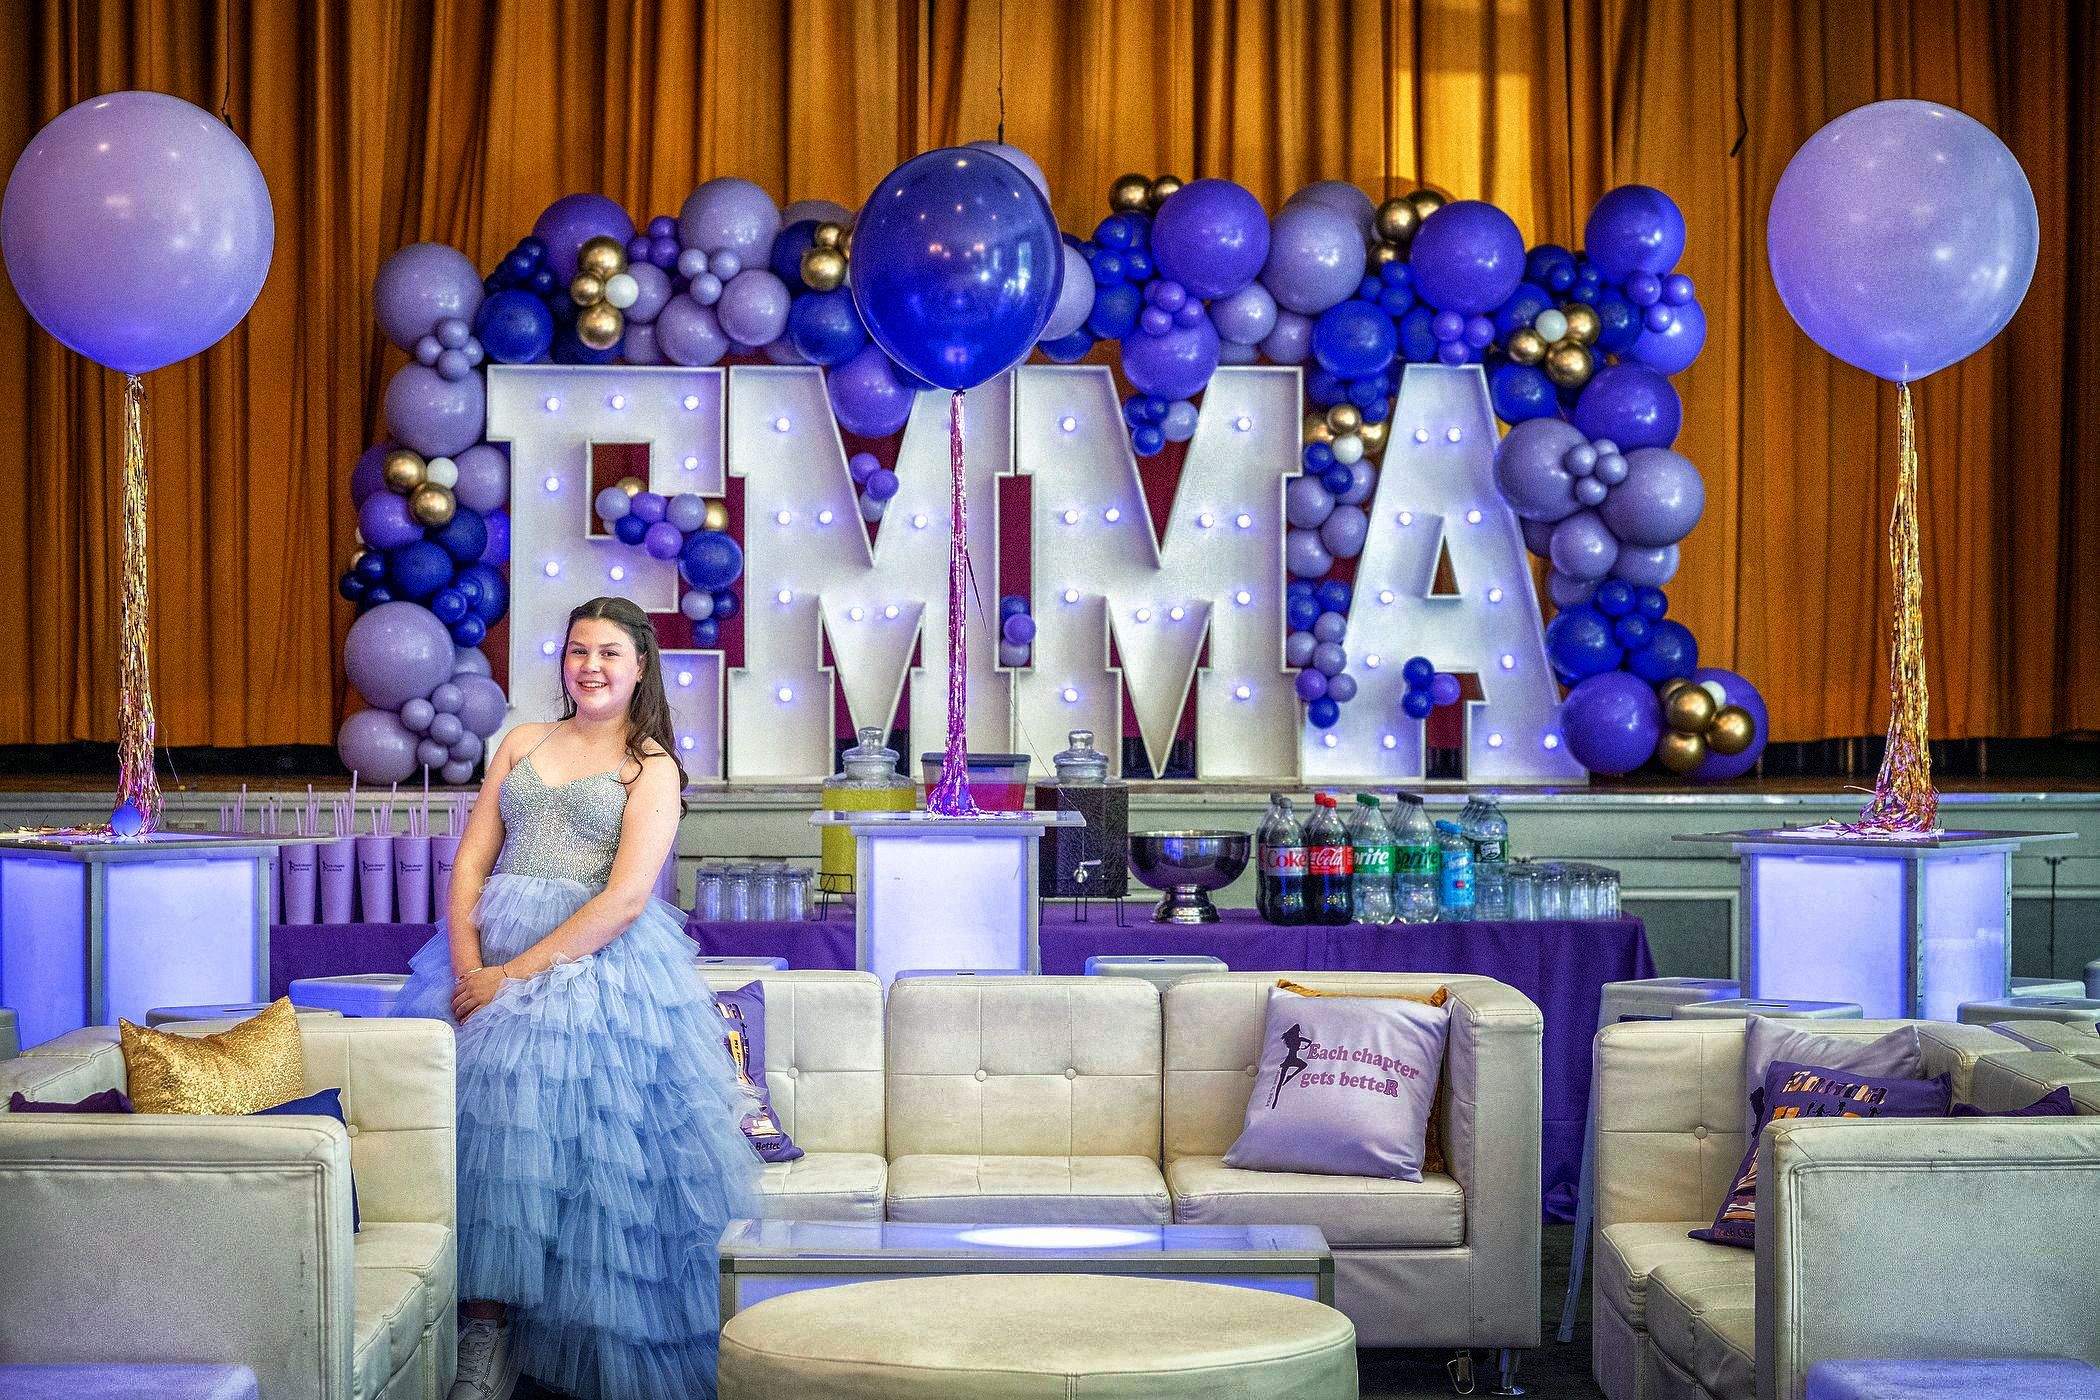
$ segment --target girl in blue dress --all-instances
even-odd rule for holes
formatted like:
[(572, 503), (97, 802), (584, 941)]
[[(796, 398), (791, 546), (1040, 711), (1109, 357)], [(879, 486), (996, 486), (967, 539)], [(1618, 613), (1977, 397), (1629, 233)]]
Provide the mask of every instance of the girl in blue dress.
[(457, 855), (446, 925), (416, 955), (395, 1014), (448, 1019), (457, 1027), (459, 1292), (466, 1305), (452, 1400), (504, 1400), (520, 1374), (583, 1400), (713, 1397), (718, 1337), (717, 1242), (728, 1219), (756, 1215), (760, 1160), (740, 1130), (740, 1086), (677, 909), (651, 897), (680, 825), (684, 772), (675, 755), (656, 639), (644, 613), (625, 598), (596, 598), (570, 613), (562, 662), (562, 720), (516, 727), (496, 750)]

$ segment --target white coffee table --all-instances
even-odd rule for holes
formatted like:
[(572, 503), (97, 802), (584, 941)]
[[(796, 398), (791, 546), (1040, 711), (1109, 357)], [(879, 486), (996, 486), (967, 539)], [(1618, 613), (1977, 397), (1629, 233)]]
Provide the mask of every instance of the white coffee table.
[(1214, 1283), (1258, 1289), (1333, 1304), (1334, 1259), (1320, 1230), (1307, 1226), (1201, 1226), (987, 1225), (767, 1220), (731, 1221), (720, 1242), (722, 1318), (770, 1297), (843, 1284), (932, 1275), (1015, 1273), (1116, 1274)]

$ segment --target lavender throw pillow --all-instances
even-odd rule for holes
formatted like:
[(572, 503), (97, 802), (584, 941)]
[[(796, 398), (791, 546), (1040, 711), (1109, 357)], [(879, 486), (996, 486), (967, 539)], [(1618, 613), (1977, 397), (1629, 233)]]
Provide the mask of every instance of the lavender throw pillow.
[(108, 1089), (88, 1096), (76, 1102), (69, 1103), (47, 1102), (30, 1100), (21, 1092), (12, 1093), (9, 1100), (9, 1111), (15, 1113), (75, 1113), (128, 1114), (135, 1111), (127, 1096), (120, 1090)]
[(1987, 1110), (1971, 1104), (1955, 1103), (1950, 1116), (1958, 1118), (2010, 1117), (2029, 1116), (2071, 1116), (2075, 1111), (2069, 1088), (2059, 1087), (2026, 1107), (2001, 1111)]
[(1275, 988), (1268, 1000), (1262, 1053), (1242, 1132), (1224, 1157), (1226, 1166), (1253, 1170), (1360, 1176), (1421, 1181), (1424, 1144), (1440, 1073), (1450, 1014), (1447, 1007), (1403, 999), (1301, 996)]
[(714, 994), (714, 1004), (723, 1022), (725, 1042), (739, 1077), (747, 1106), (740, 1123), (743, 1131), (763, 1160), (770, 1163), (792, 1162), (805, 1155), (778, 1123), (767, 1094), (765, 1075), (765, 1019), (763, 982), (753, 981), (742, 987)]
[[(1873, 1040), (1832, 1035), (1802, 1028), (1812, 1023), (1752, 1016), (1744, 1030), (1744, 1101), (1763, 1087), (1769, 1066), (1776, 1061), (1850, 1071), (1881, 1078), (1918, 1079), (1925, 1075), (1916, 1027), (1907, 1025)], [(1748, 1123), (1753, 1143), (1762, 1124), (1753, 1117)]]

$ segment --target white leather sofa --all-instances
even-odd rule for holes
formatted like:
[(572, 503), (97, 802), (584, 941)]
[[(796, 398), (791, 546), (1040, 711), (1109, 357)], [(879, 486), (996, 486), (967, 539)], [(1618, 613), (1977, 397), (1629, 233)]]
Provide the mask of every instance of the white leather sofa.
[[(1941, 1316), (1953, 1277), (1967, 1290), (1968, 1256), (1985, 1238), (1981, 1228), (1949, 1228), (1938, 1191), (1925, 1211), (1910, 1209), (1905, 1193), (1927, 1173), (1903, 1172), (1904, 1152), (1919, 1154), (1912, 1166), (1932, 1161), (1962, 1134), (1960, 1161), (2005, 1132), (1978, 1121), (1797, 1121), (1768, 1127), (1760, 1161), (1758, 1248), (1751, 1252), (1690, 1239), (1687, 1232), (1710, 1225), (1745, 1151), (1747, 1120), (1742, 1055), (1747, 1020), (1626, 1022), (1600, 1030), (1595, 1047), (1597, 1233), (1592, 1297), (1593, 1375), (1610, 1400), (1733, 1400), (1798, 1395), (1808, 1362), (1827, 1354), (1801, 1351), (1797, 1329), (1804, 1304), (1846, 1313), (1872, 1312), (1905, 1297)], [(1978, 1058), (2006, 1051), (2009, 1042), (1985, 1028), (1917, 1021), (1926, 1074), (1950, 1073), (1956, 1099), (1969, 1099)], [(1787, 1207), (1771, 1205), (1775, 1177), (1796, 1172), (1790, 1191), (1812, 1190), (1818, 1162), (1838, 1162), (1853, 1148), (1880, 1168), (1847, 1176), (1847, 1201), (1862, 1219), (1847, 1223), (1822, 1195), (1813, 1214), (1787, 1219)], [(1879, 1276), (1879, 1288), (1864, 1295), (1829, 1293), (1812, 1302), (1790, 1293), (1778, 1327), (1764, 1325), (1775, 1300), (1767, 1281), (1791, 1269), (1813, 1278), (1819, 1268), (1854, 1283)], [(1814, 1024), (1813, 1033), (1871, 1040), (1907, 1023), (1899, 1021), (1827, 1021)], [(1989, 1225), (2021, 1234), (1993, 1210)], [(1888, 1245), (1897, 1232), (1911, 1243), (1893, 1254)], [(1789, 1144), (1774, 1161), (1774, 1142)]]
[[(238, 1362), (253, 1367), (268, 1400), (442, 1400), (452, 1381), (456, 1349), (454, 1044), (451, 1028), (439, 1022), (301, 1018), (308, 1091), (340, 1086), (348, 1129), (329, 1118), (7, 1114), (7, 1094), (64, 1102), (128, 1084), (114, 1028), (92, 1027), (61, 1036), (0, 1065), (0, 1356), (12, 1361)], [(233, 1023), (197, 1021), (168, 1029), (201, 1035)], [(352, 1233), (352, 1173), (363, 1227)]]

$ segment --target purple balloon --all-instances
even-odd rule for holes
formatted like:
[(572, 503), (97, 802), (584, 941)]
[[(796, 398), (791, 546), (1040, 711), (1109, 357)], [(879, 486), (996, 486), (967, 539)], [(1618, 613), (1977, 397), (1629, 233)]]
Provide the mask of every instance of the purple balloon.
[(1084, 254), (1067, 242), (1063, 247), (1064, 267), (1059, 295), (1039, 340), (1058, 340), (1077, 332), (1085, 323), (1092, 310), (1096, 287)]
[(1568, 451), (1585, 443), (1583, 432), (1558, 417), (1539, 417), (1516, 424), (1504, 437), (1495, 454), (1495, 483), (1513, 511), (1528, 521), (1553, 522), (1564, 518), (1579, 508), (1573, 492), (1574, 480), (1564, 463)]
[(1046, 177), (1037, 162), (1026, 153), (1011, 145), (989, 140), (979, 140), (965, 143), (965, 148), (985, 151), (998, 156), (1019, 169), (1040, 191), (1046, 202), (1050, 200), (1050, 192)]
[(734, 252), (745, 267), (756, 268), (766, 267), (774, 238), (781, 227), (780, 214), (771, 197), (759, 186), (741, 178), (721, 177), (703, 183), (686, 199), (679, 216), (680, 241), (686, 248), (699, 248), (712, 255), (724, 250)]
[(486, 676), (491, 675), (491, 665), (486, 655), (476, 647), (456, 646), (454, 656), (454, 673), (452, 679), (458, 685), (458, 678), (462, 673)]
[(1033, 641), (1037, 631), (1037, 626), (1033, 618), (1025, 614), (1015, 614), (1006, 618), (1002, 625), (1002, 634), (1008, 643), (1025, 646)]
[(1327, 491), (1321, 478), (1312, 474), (1290, 479), (1286, 486), (1286, 517), (1290, 525), (1304, 529), (1318, 529), (1336, 509), (1333, 495)]
[(363, 614), (352, 624), (345, 642), (345, 673), (367, 704), (392, 711), (414, 698), (426, 697), (453, 674), (455, 649), (449, 631), (428, 609), (408, 601), (387, 602)]
[(1964, 358), (1993, 339), (2017, 310), (2031, 282), (2040, 240), (2033, 192), (2015, 157), (1992, 131), (1960, 111), (1926, 101), (1892, 100), (1856, 108), (1825, 125), (1796, 152), (1775, 188), (1767, 223), (1767, 251), (1779, 297), (1804, 332), (1831, 355), (1887, 380), (1911, 383)]
[[(1239, 344), (1220, 340), (1220, 365), (1251, 365), (1260, 362), (1259, 350), (1253, 345)], [(1168, 438), (1172, 441), (1181, 439)]]
[(1281, 308), (1313, 317), (1352, 295), (1363, 277), (1367, 240), (1355, 217), (1318, 202), (1287, 205), (1271, 222), (1268, 256), (1259, 277)]
[(695, 367), (715, 364), (729, 349), (729, 339), (723, 332), (713, 309), (699, 304), (690, 297), (673, 297), (662, 310), (653, 326), (657, 348), (673, 363)]
[(841, 427), (847, 432), (861, 437), (885, 437), (902, 429), (909, 419), (916, 393), (901, 382), (886, 352), (871, 343), (844, 364), (832, 367), (827, 373), (827, 388), (833, 411)]
[(1582, 391), (1573, 416), (1574, 426), (1589, 440), (1609, 439), (1625, 454), (1642, 447), (1669, 447), (1681, 428), (1682, 402), (1668, 379), (1647, 365), (1621, 362), (1598, 370)]
[(1375, 488), (1377, 478), (1376, 470), (1369, 460), (1360, 460), (1348, 466), (1351, 479), (1349, 487), (1336, 496), (1338, 506), (1358, 506), (1369, 500)]
[(449, 759), (449, 748), (447, 744), (434, 738), (427, 738), (420, 741), (417, 747), (416, 756), (418, 766), (440, 770)]
[(1285, 649), (1285, 661), (1287, 666), (1296, 667), (1304, 667), (1310, 664), (1313, 651), (1318, 641), (1311, 632), (1301, 630), (1289, 633), (1286, 638)]
[(625, 245), (635, 232), (631, 218), (612, 200), (594, 193), (577, 193), (558, 199), (541, 214), (532, 232), (546, 244), (546, 264), (564, 288), (575, 277), (582, 245), (595, 236), (610, 236)]
[(1347, 661), (1346, 652), (1340, 643), (1332, 641), (1321, 641), (1316, 644), (1313, 654), (1312, 665), (1315, 671), (1330, 678), (1342, 672), (1346, 667)]
[(61, 113), (35, 135), (14, 166), (0, 212), (0, 250), (18, 296), (37, 322), (58, 341), (95, 362), (124, 373), (144, 373), (189, 357), (216, 343), (245, 317), (265, 282), (274, 243), (274, 218), (268, 189), (256, 161), (227, 123), (178, 98), (155, 92), (123, 91), (92, 98)]
[(1543, 559), (1550, 558), (1550, 544), (1554, 527), (1552, 522), (1531, 520), (1520, 517), (1519, 522), (1526, 548), (1534, 555)]
[(1567, 576), (1578, 579), (1597, 580), (1609, 575), (1616, 560), (1619, 547), (1617, 539), (1594, 510), (1580, 509), (1553, 526), (1549, 556), (1554, 567)]
[(1610, 671), (1587, 677), (1571, 690), (1562, 706), (1561, 724), (1570, 754), (1588, 771), (1618, 776), (1639, 767), (1651, 757), (1662, 732), (1663, 716), (1655, 691), (1645, 682), (1625, 671)]
[(1696, 684), (1718, 683), (1723, 689), (1723, 705), (1739, 706), (1750, 713), (1754, 735), (1751, 745), (1738, 755), (1721, 755), (1709, 749), (1707, 757), (1686, 776), (1693, 782), (1727, 781), (1741, 776), (1755, 765), (1765, 748), (1769, 735), (1769, 719), (1765, 703), (1756, 688), (1740, 675), (1724, 669), (1701, 667), (1690, 672), (1690, 679)]
[(1410, 247), (1408, 260), (1417, 293), (1427, 302), (1447, 312), (1482, 314), (1496, 310), (1514, 293), (1522, 279), (1526, 257), (1522, 235), (1512, 219), (1498, 208), (1483, 201), (1463, 200), (1444, 205), (1422, 222)]
[(502, 724), (508, 708), (508, 700), (501, 686), (487, 675), (456, 674), (450, 679), (460, 692), (461, 700), (457, 715), (466, 730), (485, 739), (493, 735)]
[(392, 709), (370, 708), (349, 716), (338, 731), (338, 753), (345, 766), (369, 784), (402, 782), (412, 777), (419, 767), (418, 748), (423, 741), (405, 727)]
[(406, 498), (386, 489), (367, 497), (359, 509), (359, 529), (366, 543), (373, 548), (381, 550), (396, 549), (422, 538), (423, 526), (413, 518)]
[(1272, 295), (1259, 282), (1250, 282), (1238, 291), (1213, 302), (1207, 310), (1221, 340), (1229, 344), (1251, 346), (1259, 344), (1277, 328), (1278, 309)]
[(1449, 673), (1438, 672), (1433, 675), (1428, 690), (1433, 705), (1440, 707), (1454, 704), (1461, 698), (1462, 690), (1456, 676)]
[(786, 327), (791, 298), (784, 283), (770, 271), (758, 266), (744, 270), (728, 281), (714, 310), (723, 331), (739, 344), (751, 346), (767, 345), (781, 337)]
[(1323, 578), (1331, 569), (1334, 561), (1315, 530), (1295, 529), (1287, 531), (1285, 558), (1287, 569), (1295, 578)]
[(445, 380), (434, 370), (416, 363), (398, 369), (387, 386), (384, 400), (385, 418), (393, 435), (426, 458), (462, 454), (481, 439), (485, 422), (484, 378), (475, 374), (456, 381)]
[(503, 508), (508, 501), (509, 465), (503, 448), (480, 442), (454, 457), (458, 478), (453, 490), (459, 504), (484, 514)]
[(1571, 608), (1589, 602), (1599, 583), (1597, 579), (1576, 579), (1555, 569), (1549, 568), (1546, 575), (1546, 587), (1549, 598), (1556, 608)]
[(1690, 533), (1703, 511), (1704, 487), (1698, 469), (1686, 458), (1665, 448), (1649, 447), (1626, 453), (1628, 469), (1625, 481), (1613, 488), (1598, 512), (1612, 533), (1627, 544), (1652, 548), (1674, 545)]
[(1354, 221), (1367, 241), (1372, 237), (1375, 220), (1375, 206), (1369, 195), (1348, 182), (1339, 180), (1323, 180), (1303, 187), (1287, 199), (1286, 208), (1305, 203), (1319, 204), (1343, 214)]
[(384, 458), (399, 445), (387, 439), (366, 448), (360, 456), (350, 477), (350, 492), (353, 505), (359, 507), (374, 493), (385, 489), (383, 474)]
[(450, 757), (456, 761), (473, 762), (480, 757), (484, 746), (481, 737), (466, 731), (450, 745)]
[(1673, 578), (1679, 567), (1680, 550), (1678, 545), (1673, 544), (1660, 548), (1648, 548), (1622, 545), (1613, 573), (1626, 582), (1637, 586), (1662, 587)]
[(1698, 302), (1691, 301), (1675, 308), (1675, 318), (1670, 328), (1660, 333), (1644, 329), (1628, 354), (1633, 359), (1664, 375), (1673, 375), (1689, 368), (1703, 348), (1707, 332), (1706, 317)]
[(1661, 191), (1645, 185), (1625, 185), (1607, 192), (1593, 209), (1585, 225), (1584, 251), (1609, 282), (1622, 282), (1640, 272), (1659, 277), (1675, 266), (1685, 246), (1686, 230), (1682, 214), (1672, 199)]
[(653, 323), (672, 297), (672, 286), (669, 276), (660, 268), (648, 263), (630, 265), (628, 272), (637, 285), (637, 299), (622, 313), (629, 328)]
[(439, 321), (454, 319), (471, 323), (483, 299), (482, 279), (474, 265), (461, 251), (432, 241), (402, 247), (384, 262), (373, 284), (373, 307), (380, 329), (395, 346), (415, 354), (420, 338), (430, 335)]
[(1126, 337), (1122, 343), (1122, 362), (1125, 375), (1140, 392), (1171, 400), (1189, 398), (1203, 391), (1220, 362), (1220, 341), (1208, 318), (1201, 318), (1193, 326), (1174, 326), (1162, 335), (1140, 333)]
[(1313, 626), (1312, 632), (1316, 642), (1341, 642), (1346, 635), (1348, 620), (1344, 613), (1329, 610), (1321, 612), (1317, 617)]
[(1339, 703), (1345, 703), (1354, 699), (1358, 688), (1355, 679), (1345, 672), (1341, 672), (1328, 678), (1327, 698)]
[(1202, 178), (1186, 184), (1163, 201), (1152, 223), (1150, 250), (1159, 274), (1181, 284), (1191, 296), (1207, 300), (1228, 296), (1249, 285), (1261, 271), (1269, 250), (1269, 221), (1259, 200), (1242, 186), (1224, 179)]
[(1294, 681), (1294, 689), (1300, 699), (1308, 702), (1320, 699), (1326, 694), (1328, 687), (1327, 675), (1312, 664), (1312, 658), (1317, 656), (1317, 645), (1308, 658), (1307, 669), (1301, 671)]
[(483, 517), (487, 533), (487, 542), (480, 556), (480, 562), (492, 565), (500, 565), (507, 562), (510, 556), (510, 518), (507, 511), (499, 509), (488, 513)]
[(683, 545), (684, 536), (676, 526), (663, 520), (650, 525), (644, 536), (643, 544), (646, 552), (654, 559), (669, 560), (677, 557)]
[(1275, 313), (1275, 326), (1260, 343), (1259, 348), (1264, 357), (1276, 364), (1302, 364), (1310, 355), (1311, 331), (1316, 318), (1278, 307)]
[(699, 494), (682, 493), (670, 497), (667, 502), (664, 520), (681, 532), (692, 533), (705, 527), (706, 501)]
[(1362, 507), (1355, 505), (1337, 505), (1320, 529), (1320, 536), (1323, 544), (1336, 559), (1354, 559), (1362, 552), (1368, 532), (1368, 518)]
[(655, 324), (637, 324), (630, 322), (625, 327), (619, 347), (620, 358), (633, 365), (659, 365), (667, 362), (658, 342)]

